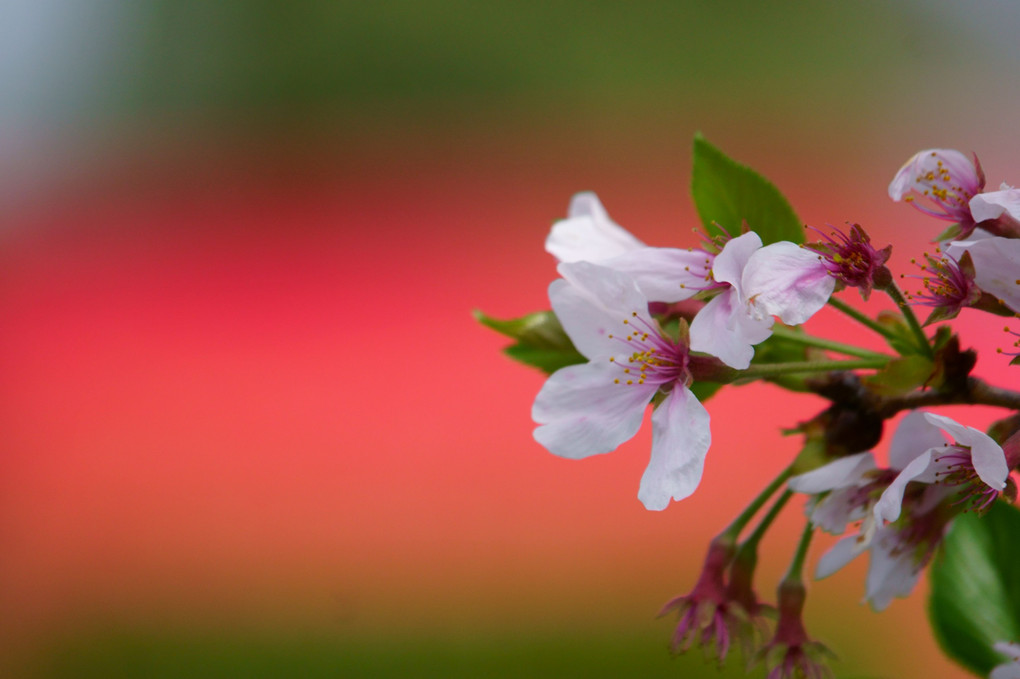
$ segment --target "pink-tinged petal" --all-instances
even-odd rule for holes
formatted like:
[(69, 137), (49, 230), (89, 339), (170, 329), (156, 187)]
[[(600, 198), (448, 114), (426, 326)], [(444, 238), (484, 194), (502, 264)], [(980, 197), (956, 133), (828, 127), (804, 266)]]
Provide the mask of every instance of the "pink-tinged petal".
[(881, 611), (888, 607), (893, 598), (908, 596), (916, 585), (921, 570), (916, 563), (912, 550), (898, 549), (899, 545), (893, 529), (880, 528), (872, 542), (869, 568), (866, 580), (866, 599), (869, 600), (874, 610)]
[(903, 498), (907, 484), (913, 480), (930, 483), (935, 480), (934, 473), (931, 469), (933, 457), (946, 449), (942, 448), (933, 448), (914, 458), (900, 473), (886, 489), (882, 494), (874, 509), (874, 515), (877, 522), (881, 525), (883, 521), (894, 521), (898, 519), (901, 513)]
[[(889, 197), (895, 201), (899, 201), (912, 191), (921, 193), (932, 184), (951, 183), (959, 186), (968, 193), (975, 194), (983, 185), (983, 178), (971, 159), (959, 151), (948, 149), (927, 149), (916, 154), (905, 163), (897, 173), (888, 188)], [(952, 179), (948, 182), (940, 182), (939, 173), (942, 168), (947, 169)]]
[(618, 338), (628, 335), (628, 326), (635, 312), (647, 324), (653, 323), (647, 311), (647, 300), (630, 277), (614, 270), (585, 262), (559, 264), (559, 270), (567, 280), (553, 281), (548, 291), (553, 311), (577, 349), (591, 361), (630, 352)]
[(572, 198), (567, 219), (555, 223), (546, 241), (545, 247), (548, 252), (561, 261), (567, 262), (580, 261), (598, 262), (644, 246), (642, 242), (611, 220), (596, 195), (590, 192), (578, 193)]
[(957, 444), (970, 447), (971, 453), (971, 462), (976, 472), (983, 482), (991, 488), (998, 490), (1004, 490), (1009, 471), (1004, 452), (1000, 446), (986, 434), (972, 427), (962, 425), (947, 417), (929, 413), (925, 413), (926, 419), (932, 424), (944, 430), (952, 436)]
[(836, 542), (831, 549), (820, 558), (816, 567), (815, 578), (821, 579), (833, 574), (845, 566), (854, 558), (867, 549), (868, 543), (862, 536), (854, 535), (845, 537)]
[(746, 299), (763, 314), (779, 316), (784, 323), (797, 325), (805, 322), (826, 304), (834, 289), (836, 281), (821, 261), (818, 253), (789, 242), (782, 241), (768, 245), (753, 253), (743, 271), (742, 290)]
[(876, 467), (873, 456), (871, 452), (864, 452), (840, 458), (826, 465), (800, 475), (790, 478), (787, 485), (792, 491), (809, 494), (816, 494), (855, 484), (863, 478), (864, 474)]
[(708, 285), (713, 256), (701, 250), (643, 247), (600, 262), (604, 266), (624, 273), (632, 277), (649, 301), (671, 303), (689, 299)]
[(1020, 313), (1020, 266), (1020, 239), (1011, 239), (999, 237), (962, 241), (949, 244), (945, 251), (957, 260), (964, 251), (970, 252), (975, 270), (975, 281), (981, 289), (1000, 299), (1004, 304), (1014, 311)]
[(688, 388), (677, 385), (665, 400), (657, 407), (652, 416), (653, 436), (651, 459), (642, 477), (638, 497), (648, 510), (664, 510), (671, 499), (680, 500), (692, 494), (701, 480), (705, 458), (711, 442), (709, 413)]
[(989, 679), (1020, 679), (1020, 643), (1000, 641), (993, 644), (993, 648), (999, 653), (1011, 659), (1009, 662), (996, 666), (989, 675)]
[(621, 352), (621, 345), (609, 336), (616, 332), (620, 324), (619, 313), (609, 313), (587, 293), (562, 279), (557, 279), (549, 285), (549, 296), (553, 310), (568, 336), (580, 353), (590, 360), (605, 360)]
[(863, 505), (857, 495), (858, 487), (845, 487), (831, 491), (823, 498), (816, 500), (809, 514), (810, 521), (824, 531), (837, 535), (843, 533), (849, 523), (866, 518), (866, 505)]
[(534, 431), (534, 438), (552, 453), (566, 458), (577, 459), (609, 452), (634, 436), (641, 424), (645, 408), (656, 390), (656, 386), (615, 384), (613, 380), (619, 371), (609, 364), (589, 363), (565, 367), (550, 376), (535, 399), (532, 410), (532, 419), (540, 425)]
[(774, 322), (771, 317), (755, 318), (748, 314), (745, 305), (740, 302), (737, 290), (731, 287), (719, 294), (697, 313), (690, 326), (690, 348), (695, 351), (701, 351), (715, 356), (731, 367), (738, 369), (747, 369), (754, 354), (753, 345), (760, 343), (771, 335), (771, 328)]
[(996, 219), (1005, 214), (1015, 220), (1020, 220), (1020, 189), (1014, 188), (1004, 184), (1001, 190), (977, 194), (970, 201), (969, 206), (975, 222)]
[(713, 265), (713, 273), (715, 280), (721, 283), (728, 283), (736, 288), (740, 293), (743, 271), (753, 253), (762, 247), (762, 242), (757, 233), (751, 231), (728, 241), (721, 252), (716, 256)]
[(1020, 643), (1005, 641), (1000, 641), (993, 644), (993, 648), (998, 652), (1002, 654), (1015, 659), (1020, 658)]
[(1020, 662), (1014, 661), (996, 666), (989, 675), (989, 679), (1020, 679)]
[(889, 456), (890, 467), (895, 470), (902, 470), (916, 457), (932, 448), (943, 446), (948, 442), (939, 427), (931, 422), (925, 417), (928, 413), (921, 411), (913, 411), (904, 417), (898, 426), (890, 443)]

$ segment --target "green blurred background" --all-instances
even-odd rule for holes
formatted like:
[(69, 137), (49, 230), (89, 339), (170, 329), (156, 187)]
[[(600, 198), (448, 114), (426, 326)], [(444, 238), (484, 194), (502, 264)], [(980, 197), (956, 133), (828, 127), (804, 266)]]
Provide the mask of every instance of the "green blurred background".
[[(0, 191), (7, 383), (0, 392), (0, 421), (10, 440), (0, 484), (0, 635), (6, 675), (47, 677), (744, 676), (737, 661), (722, 676), (696, 652), (674, 659), (665, 651), (671, 623), (653, 619), (659, 604), (692, 584), (708, 541), (791, 452), (777, 430), (820, 407), (806, 396), (769, 410), (769, 391), (750, 387), (715, 397), (711, 464), (697, 496), (658, 515), (642, 511), (633, 498), (648, 432), (624, 453), (581, 465), (551, 459), (531, 441), (528, 408), (541, 379), (499, 356), (500, 340), (471, 325), (470, 307), (509, 317), (541, 307), (553, 270), (540, 243), (574, 191), (596, 189), (616, 218), (652, 244), (688, 244), (695, 219), (688, 195), (690, 141), (695, 131), (776, 181), (808, 224), (860, 221), (906, 256), (940, 228), (886, 198), (885, 187), (899, 165), (918, 149), (936, 146), (978, 151), (991, 184), (1016, 176), (1020, 7), (1014, 3), (510, 2), (325, 2), (101, 0), (8, 0), (0, 6)], [(878, 617), (861, 606), (863, 563), (815, 588), (807, 609), (811, 630), (838, 651), (840, 677), (963, 677), (938, 655), (923, 618), (923, 591)], [(798, 513), (791, 509), (763, 557), (763, 591), (774, 586), (796, 537)], [(995, 346), (989, 327), (975, 325), (971, 340)]]

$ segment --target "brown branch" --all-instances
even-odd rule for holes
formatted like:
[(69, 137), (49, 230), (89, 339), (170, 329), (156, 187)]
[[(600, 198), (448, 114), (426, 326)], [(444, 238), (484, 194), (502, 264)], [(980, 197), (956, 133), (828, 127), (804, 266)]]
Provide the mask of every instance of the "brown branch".
[(930, 390), (917, 392), (895, 397), (876, 397), (874, 407), (875, 411), (884, 419), (888, 419), (900, 411), (930, 406), (962, 404), (975, 405), (987, 405), (1020, 411), (1020, 392), (1013, 391), (989, 385), (979, 378), (968, 377), (962, 389), (947, 391)]

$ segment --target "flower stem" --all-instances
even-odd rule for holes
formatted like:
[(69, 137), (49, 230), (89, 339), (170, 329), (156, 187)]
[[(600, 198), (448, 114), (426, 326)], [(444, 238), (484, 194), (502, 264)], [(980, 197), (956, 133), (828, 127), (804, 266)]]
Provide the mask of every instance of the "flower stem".
[(892, 358), (881, 353), (838, 342), (801, 333), (779, 325), (773, 327), (772, 334), (787, 340), (809, 346), (817, 347), (846, 355), (864, 358)]
[(793, 497), (793, 491), (787, 489), (777, 498), (766, 514), (755, 527), (751, 535), (739, 545), (739, 551), (742, 552), (756, 550), (760, 541), (767, 531), (771, 524), (779, 514), (786, 504)]
[(786, 481), (792, 475), (792, 466), (785, 468), (743, 511), (726, 529), (715, 538), (714, 542), (734, 544), (742, 530), (767, 501)]
[(869, 369), (879, 369), (885, 367), (891, 359), (891, 357), (880, 355), (874, 357), (849, 360), (811, 361), (753, 365), (747, 369), (737, 372), (734, 376), (734, 380), (740, 380), (748, 378), (765, 378), (794, 373), (803, 373), (826, 372), (840, 370)]
[(934, 352), (928, 338), (925, 334), (916, 316), (910, 308), (902, 292), (899, 288), (894, 279), (890, 279), (889, 283), (881, 288), (894, 301), (906, 320), (917, 342), (917, 348), (926, 356), (930, 358), (934, 358)]
[(792, 561), (783, 580), (784, 583), (798, 583), (802, 582), (803, 568), (810, 543), (815, 529), (812, 523), (808, 521), (805, 526)]
[(898, 339), (898, 337), (894, 332), (877, 321), (871, 318), (835, 296), (831, 296), (828, 302), (832, 307), (857, 321), (888, 339)]

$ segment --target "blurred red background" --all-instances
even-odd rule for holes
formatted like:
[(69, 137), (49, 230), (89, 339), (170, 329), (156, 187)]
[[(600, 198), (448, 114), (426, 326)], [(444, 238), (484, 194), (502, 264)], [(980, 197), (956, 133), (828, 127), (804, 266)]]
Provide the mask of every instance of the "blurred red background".
[[(372, 116), (377, 100), (326, 125), (319, 109), (295, 130), (288, 121), (229, 124), (192, 115), (171, 122), (165, 108), (76, 140), (64, 130), (56, 160), (8, 181), (0, 257), (0, 423), (6, 444), (0, 477), (0, 595), (4, 650), (20, 660), (74, 654), (71, 638), (96, 639), (126, 628), (242, 635), (301, 633), (359, 645), (425, 637), (454, 648), (473, 639), (641, 637), (664, 657), (671, 623), (652, 619), (662, 602), (691, 586), (708, 541), (797, 450), (779, 431), (824, 407), (820, 400), (755, 385), (725, 390), (711, 400), (713, 443), (702, 485), (693, 497), (658, 514), (645, 511), (635, 497), (650, 445), (648, 430), (613, 454), (577, 463), (555, 458), (531, 440), (530, 404), (544, 377), (500, 355), (503, 339), (473, 323), (472, 308), (505, 318), (548, 306), (544, 291), (556, 272), (541, 243), (574, 191), (596, 190), (615, 219), (652, 245), (693, 245), (696, 217), (688, 195), (690, 140), (695, 130), (775, 181), (809, 225), (860, 221), (879, 244), (894, 244), (893, 268), (901, 273), (941, 226), (886, 198), (885, 187), (901, 162), (925, 145), (979, 150), (991, 185), (1010, 175), (1017, 148), (999, 107), (938, 106), (945, 87), (919, 88), (911, 99), (887, 80), (787, 99), (801, 78), (824, 81), (828, 72), (774, 74), (777, 99), (757, 99), (759, 90), (733, 76), (754, 55), (742, 54), (720, 74), (718, 91), (706, 86), (655, 111), (655, 96), (640, 88), (639, 106), (587, 112), (584, 99), (544, 120), (562, 101), (541, 88), (516, 97), (509, 112), (489, 98), (462, 118), (449, 99), (421, 114)], [(831, 643), (856, 676), (964, 676), (939, 655), (923, 616), (923, 590), (876, 616), (862, 606), (864, 563), (814, 586), (807, 613), (813, 634)], [(1001, 380), (1001, 322), (963, 312), (964, 342), (983, 350), (978, 372)], [(761, 587), (769, 591), (784, 569), (800, 525), (799, 509), (791, 508), (764, 546)], [(826, 311), (810, 325), (817, 334), (880, 348), (880, 343)], [(55, 668), (43, 660), (39, 672), (74, 674), (75, 661)], [(967, 412), (968, 425), (986, 425), (996, 414)], [(923, 61), (927, 52), (907, 40), (906, 59)], [(1012, 94), (988, 89), (988, 98), (1015, 103)], [(578, 90), (597, 104), (610, 94)], [(8, 167), (27, 161), (11, 152)]]

